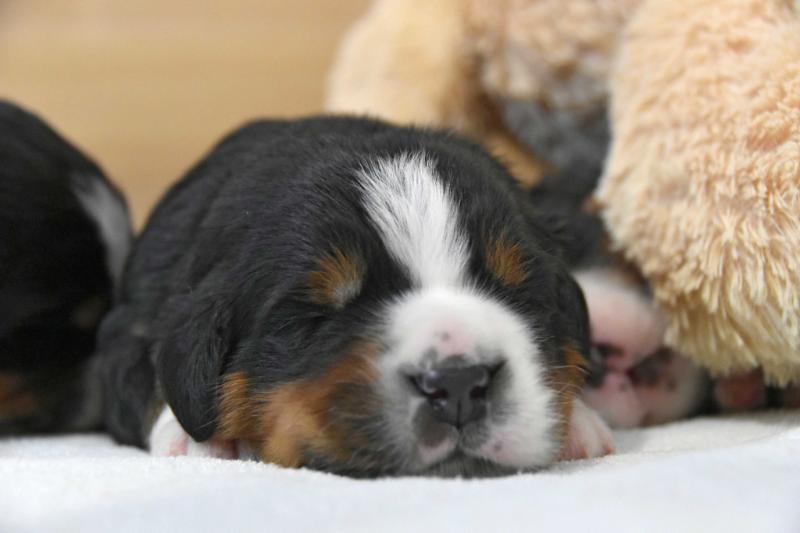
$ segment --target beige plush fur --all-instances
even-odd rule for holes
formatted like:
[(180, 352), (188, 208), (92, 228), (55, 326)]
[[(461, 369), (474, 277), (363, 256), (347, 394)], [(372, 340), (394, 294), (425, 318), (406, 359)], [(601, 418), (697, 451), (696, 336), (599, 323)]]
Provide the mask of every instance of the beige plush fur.
[(669, 318), (668, 341), (719, 373), (737, 371), (761, 365), (770, 381), (800, 380), (800, 14), (795, 3), (785, 0), (659, 0), (646, 2), (626, 30), (611, 84), (611, 110), (614, 138), (599, 196), (606, 207), (605, 217), (617, 242), (644, 272)]
[(508, 102), (530, 102), (554, 115), (589, 115), (611, 102), (611, 149), (599, 196), (616, 245), (644, 271), (669, 319), (668, 342), (722, 374), (762, 365), (767, 379), (780, 383), (800, 379), (800, 100), (800, 9), (794, 0), (377, 0), (346, 39), (332, 73), (327, 109), (331, 111), (364, 112), (399, 122), (453, 127), (474, 137), (507, 161), (522, 182), (534, 182), (548, 167), (532, 157), (504, 123), (502, 109)]
[(617, 35), (625, 19), (639, 0), (504, 0), (378, 0), (351, 31), (342, 46), (337, 63), (332, 71), (326, 108), (330, 111), (366, 113), (403, 123), (453, 127), (482, 141), (496, 154), (506, 160), (523, 182), (534, 182), (544, 170), (542, 163), (535, 160), (510, 133), (500, 118), (498, 106), (505, 99), (535, 100), (553, 108), (576, 111), (602, 106), (606, 97), (606, 80)]

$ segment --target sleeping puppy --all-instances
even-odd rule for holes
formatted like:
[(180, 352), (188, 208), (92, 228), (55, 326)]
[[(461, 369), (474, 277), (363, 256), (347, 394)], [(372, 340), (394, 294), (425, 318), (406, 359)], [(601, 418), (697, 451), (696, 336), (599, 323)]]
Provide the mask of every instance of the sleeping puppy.
[(710, 382), (706, 372), (687, 358), (664, 346), (665, 321), (650, 295), (645, 281), (632, 266), (611, 250), (603, 222), (589, 204), (593, 185), (582, 182), (572, 182), (565, 176), (546, 179), (531, 191), (530, 200), (543, 216), (550, 216), (566, 247), (564, 257), (585, 295), (590, 317), (592, 344), (589, 375), (583, 397), (587, 404), (596, 410), (610, 426), (621, 428), (663, 423), (698, 414), (710, 405)]
[(0, 295), (0, 434), (83, 429), (94, 427), (101, 421), (99, 390), (89, 388), (84, 375), (85, 362), (94, 349), (96, 329), (111, 300), (113, 283), (119, 278), (131, 238), (127, 209), (124, 201), (99, 168), (38, 118), (10, 103), (0, 101)]
[(119, 441), (149, 448), (154, 454), (233, 456), (247, 455), (288, 467), (305, 467), (360, 477), (399, 475), (481, 476), (535, 469), (563, 457), (585, 457), (606, 454), (613, 448), (607, 427), (578, 397), (589, 352), (588, 320), (583, 295), (559, 256), (562, 248), (504, 169), (477, 146), (447, 133), (398, 127), (358, 118), (312, 118), (303, 120), (255, 122), (228, 136), (172, 189), (155, 210), (130, 257), (119, 302), (104, 321), (98, 339), (108, 403), (107, 426)]
[(647, 283), (634, 267), (610, 249), (607, 232), (591, 198), (596, 180), (587, 179), (585, 172), (574, 178), (568, 174), (546, 178), (531, 190), (529, 199), (542, 217), (551, 217), (550, 227), (560, 233), (564, 259), (584, 292), (590, 316), (592, 344), (589, 372), (582, 397), (611, 427), (624, 428), (664, 423), (696, 415), (747, 411), (765, 408), (800, 408), (800, 386), (779, 388), (766, 385), (760, 370), (712, 378), (706, 371), (678, 352), (664, 345), (665, 320), (649, 292)]
[(574, 274), (583, 289), (589, 306), (592, 340), (591, 370), (583, 397), (612, 427), (621, 428), (660, 424), (700, 414), (709, 404), (710, 380), (706, 371), (678, 352), (664, 345), (665, 320), (653, 301), (643, 280), (627, 265), (618, 263), (606, 256), (607, 261), (582, 265)]

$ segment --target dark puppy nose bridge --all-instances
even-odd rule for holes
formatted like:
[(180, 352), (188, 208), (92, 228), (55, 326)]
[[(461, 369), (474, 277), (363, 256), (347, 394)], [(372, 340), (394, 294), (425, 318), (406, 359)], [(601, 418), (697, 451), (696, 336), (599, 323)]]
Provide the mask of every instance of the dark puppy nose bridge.
[(415, 390), (423, 396), (431, 407), (433, 416), (441, 421), (458, 428), (462, 427), (469, 423), (485, 418), (487, 414), (487, 397), (491, 383), (499, 367), (486, 365), (466, 365), (462, 366), (429, 369), (409, 377)]

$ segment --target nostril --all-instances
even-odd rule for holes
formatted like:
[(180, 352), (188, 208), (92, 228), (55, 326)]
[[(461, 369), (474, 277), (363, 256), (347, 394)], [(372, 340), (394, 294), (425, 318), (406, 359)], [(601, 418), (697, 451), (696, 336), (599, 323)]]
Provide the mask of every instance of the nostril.
[(424, 393), (427, 398), (431, 400), (443, 400), (448, 398), (448, 394), (446, 390), (442, 389), (436, 389), (430, 392)]
[(475, 384), (469, 392), (470, 398), (477, 401), (485, 401), (488, 395), (489, 387), (495, 376), (503, 365), (503, 362), (489, 366), (484, 366), (478, 376), (478, 378)]
[(419, 374), (408, 376), (408, 379), (414, 389), (429, 400), (441, 400), (448, 398), (448, 390), (438, 385), (442, 375), (435, 371), (427, 371)]
[(446, 389), (438, 388), (431, 388), (420, 385), (420, 381), (414, 378), (413, 382), (414, 388), (424, 397), (429, 400), (446, 400), (449, 395)]
[(488, 387), (484, 386), (478, 386), (473, 388), (470, 392), (470, 397), (474, 400), (485, 400), (487, 396), (488, 391)]
[(505, 361), (500, 361), (500, 362), (487, 366), (489, 381), (493, 380), (496, 376), (503, 368), (505, 365)]

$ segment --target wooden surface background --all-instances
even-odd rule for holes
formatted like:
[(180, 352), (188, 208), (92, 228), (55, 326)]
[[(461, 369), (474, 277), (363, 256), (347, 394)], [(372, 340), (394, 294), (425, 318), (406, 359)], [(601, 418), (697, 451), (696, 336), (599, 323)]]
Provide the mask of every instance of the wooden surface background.
[(367, 0), (0, 0), (0, 97), (13, 100), (40, 114), (54, 127), (93, 156), (126, 193), (138, 226), (161, 194), (221, 136), (245, 120), (259, 116), (294, 116), (320, 110), (327, 71), (343, 33), (367, 7)]

